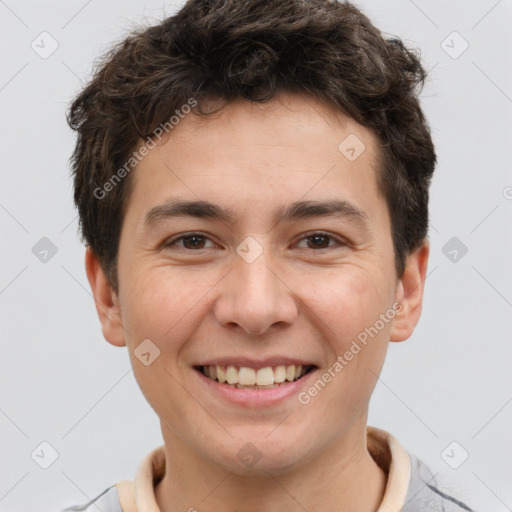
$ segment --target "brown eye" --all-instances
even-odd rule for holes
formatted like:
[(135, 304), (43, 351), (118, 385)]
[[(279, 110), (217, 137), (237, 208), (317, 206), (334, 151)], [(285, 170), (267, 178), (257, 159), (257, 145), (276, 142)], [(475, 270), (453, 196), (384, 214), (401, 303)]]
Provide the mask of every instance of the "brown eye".
[(190, 235), (192, 236), (183, 237), (183, 241), (184, 247), (188, 248), (189, 249), (198, 249), (204, 248), (204, 246), (205, 238), (200, 235)]
[[(346, 245), (336, 238), (327, 233), (320, 232), (316, 232), (304, 237), (301, 241), (306, 240), (307, 246), (300, 248), (315, 249), (326, 249), (331, 248), (337, 245)], [(330, 240), (334, 242), (334, 244), (330, 244)]]
[(329, 237), (325, 235), (314, 235), (306, 238), (308, 239), (306, 240), (310, 240), (312, 245), (311, 244), (310, 248), (324, 248), (328, 247), (330, 237)]
[[(165, 244), (166, 247), (177, 246), (181, 248), (192, 250), (199, 250), (205, 248), (205, 242), (210, 239), (200, 233), (190, 233), (192, 234), (183, 235), (172, 240)], [(181, 245), (177, 244), (181, 241), (184, 243)]]

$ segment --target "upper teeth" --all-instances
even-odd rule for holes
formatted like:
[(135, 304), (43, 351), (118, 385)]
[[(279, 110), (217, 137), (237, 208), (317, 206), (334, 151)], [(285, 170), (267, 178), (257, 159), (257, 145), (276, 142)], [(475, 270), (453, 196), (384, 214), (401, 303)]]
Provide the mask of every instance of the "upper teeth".
[(207, 376), (222, 383), (246, 385), (270, 385), (276, 383), (281, 383), (286, 380), (291, 381), (295, 380), (301, 376), (307, 371), (307, 367), (302, 365), (281, 365), (274, 367), (266, 367), (257, 369), (246, 367), (238, 367), (231, 365), (225, 366), (211, 365), (202, 367), (203, 373)]

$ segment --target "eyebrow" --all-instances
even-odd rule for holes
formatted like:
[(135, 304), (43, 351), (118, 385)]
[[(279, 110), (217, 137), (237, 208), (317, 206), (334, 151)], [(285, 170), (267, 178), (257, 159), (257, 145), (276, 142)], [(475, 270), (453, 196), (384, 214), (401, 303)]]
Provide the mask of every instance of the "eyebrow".
[[(232, 210), (204, 200), (175, 200), (171, 199), (163, 204), (151, 208), (145, 216), (144, 227), (150, 228), (168, 219), (179, 217), (185, 217), (204, 218), (221, 221), (227, 224), (235, 225), (239, 222), (239, 218)], [(368, 213), (345, 200), (333, 199), (324, 201), (298, 201), (277, 209), (274, 214), (273, 219), (275, 223), (292, 221), (302, 219), (331, 216), (360, 221), (367, 228), (369, 221)]]

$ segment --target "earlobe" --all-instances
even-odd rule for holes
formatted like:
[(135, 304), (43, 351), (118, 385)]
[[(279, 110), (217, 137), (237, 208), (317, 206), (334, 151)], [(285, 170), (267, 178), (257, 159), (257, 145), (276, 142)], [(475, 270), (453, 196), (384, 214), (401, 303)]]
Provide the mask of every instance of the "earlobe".
[(408, 256), (404, 273), (397, 286), (396, 301), (401, 304), (401, 308), (393, 320), (393, 324), (390, 336), (390, 341), (398, 342), (407, 340), (412, 334), (419, 320), (421, 314), (424, 288), (426, 276), (430, 246), (428, 240), (425, 240), (422, 246)]
[(102, 328), (103, 335), (108, 342), (115, 346), (124, 346), (126, 345), (124, 328), (122, 322), (119, 305), (117, 297), (107, 279), (98, 259), (89, 246), (87, 246), (85, 257), (85, 266), (87, 276), (95, 302), (95, 305)]

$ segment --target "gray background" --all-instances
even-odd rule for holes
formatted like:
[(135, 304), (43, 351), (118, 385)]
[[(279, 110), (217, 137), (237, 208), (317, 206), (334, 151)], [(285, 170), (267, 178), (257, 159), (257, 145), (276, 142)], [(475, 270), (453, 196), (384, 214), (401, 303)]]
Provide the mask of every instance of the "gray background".
[[(141, 394), (132, 373), (126, 348), (114, 348), (103, 339), (84, 269), (84, 249), (79, 242), (67, 161), (75, 141), (63, 118), (66, 107), (90, 72), (93, 60), (139, 22), (152, 23), (176, 11), (176, 2), (129, 0), (77, 0), (33, 2), (26, 0), (0, 0), (1, 65), (0, 70), (1, 175), (0, 206), (1, 241), (0, 292), (2, 347), (0, 363), (0, 511), (52, 511), (88, 500), (119, 479), (132, 479), (142, 458), (162, 441), (158, 419)], [(431, 253), (423, 314), (414, 335), (407, 342), (391, 344), (386, 363), (371, 402), (369, 423), (392, 432), (409, 449), (465, 494), (476, 508), (496, 512), (512, 510), (512, 406), (510, 321), (512, 309), (512, 232), (512, 176), (509, 155), (512, 139), (511, 0), (452, 1), (366, 0), (358, 3), (382, 31), (403, 38), (408, 45), (419, 48), (431, 77), (421, 96), (439, 157), (431, 194)], [(44, 59), (31, 47), (32, 41), (40, 53), (51, 49), (52, 41), (42, 31), (47, 31), (59, 46), (53, 54)], [(47, 442), (59, 453), (56, 461), (46, 470), (39, 466), (51, 463), (51, 449), (40, 443)], [(58, 252), (44, 255), (45, 237), (51, 240)]]

